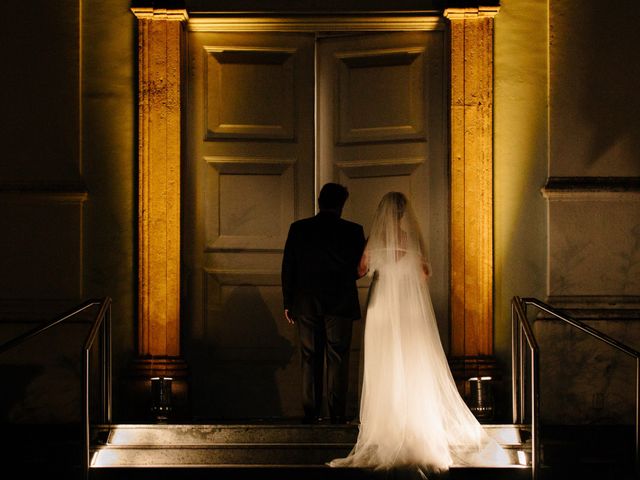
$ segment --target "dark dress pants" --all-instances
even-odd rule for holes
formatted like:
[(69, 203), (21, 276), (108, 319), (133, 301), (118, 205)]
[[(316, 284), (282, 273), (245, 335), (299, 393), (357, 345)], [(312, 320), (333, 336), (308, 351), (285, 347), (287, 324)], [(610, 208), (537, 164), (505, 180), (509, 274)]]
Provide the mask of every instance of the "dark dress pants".
[(332, 418), (344, 417), (346, 409), (346, 402), (348, 382), (350, 345), (352, 334), (352, 319), (343, 317), (300, 315), (297, 320), (301, 349), (302, 381), (302, 398), (305, 417), (319, 417), (322, 412), (323, 386), (323, 373), (326, 353), (327, 379), (327, 394), (329, 413)]

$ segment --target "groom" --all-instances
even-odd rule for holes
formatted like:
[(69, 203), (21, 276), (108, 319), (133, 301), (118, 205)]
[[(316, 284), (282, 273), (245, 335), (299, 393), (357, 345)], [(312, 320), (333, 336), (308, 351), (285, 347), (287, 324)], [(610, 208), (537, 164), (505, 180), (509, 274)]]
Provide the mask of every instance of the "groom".
[(323, 369), (326, 353), (328, 407), (332, 423), (344, 423), (348, 380), (350, 346), (352, 333), (352, 321), (360, 317), (360, 308), (356, 283), (358, 276), (357, 267), (364, 248), (365, 240), (363, 229), (361, 225), (341, 219), (342, 210), (349, 194), (344, 186), (334, 183), (327, 183), (322, 188), (318, 197), (319, 213), (313, 217), (297, 221), (291, 224), (285, 247), (282, 268), (282, 285), (284, 301), (284, 315), (289, 323), (297, 325), (301, 351), (302, 377), (302, 398), (305, 423), (315, 423), (321, 420), (323, 392)]

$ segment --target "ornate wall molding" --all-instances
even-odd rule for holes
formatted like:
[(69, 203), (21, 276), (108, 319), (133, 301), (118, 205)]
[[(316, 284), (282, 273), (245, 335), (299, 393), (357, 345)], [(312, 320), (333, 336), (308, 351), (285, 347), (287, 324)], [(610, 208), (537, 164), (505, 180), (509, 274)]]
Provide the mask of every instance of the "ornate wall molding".
[(595, 200), (601, 201), (604, 200), (640, 200), (640, 177), (549, 177), (546, 184), (541, 190), (544, 197), (550, 200), (576, 201)]
[(85, 186), (79, 183), (47, 184), (27, 183), (5, 183), (0, 185), (0, 197), (1, 201), (9, 203), (39, 203), (43, 202), (60, 203), (84, 203), (88, 198), (88, 193)]
[(425, 15), (415, 16), (329, 16), (293, 17), (285, 18), (269, 16), (259, 17), (218, 16), (212, 17), (198, 17), (190, 18), (188, 24), (189, 31), (200, 32), (250, 31), (254, 32), (259, 31), (312, 32), (319, 31), (386, 31), (393, 30), (416, 31), (441, 30), (445, 28), (444, 22), (436, 11), (432, 16)]
[[(594, 295), (556, 295), (547, 297), (547, 303), (559, 309), (569, 312), (573, 317), (582, 321), (595, 320), (632, 321), (640, 322), (640, 296), (634, 295), (602, 295), (598, 296)], [(553, 319), (553, 317), (545, 314), (539, 314), (538, 319)]]
[[(434, 12), (433, 16), (422, 14), (390, 15), (263, 17), (258, 15), (236, 16), (212, 15), (189, 19), (185, 10), (140, 8), (132, 10), (138, 18), (139, 60), (139, 115), (140, 203), (139, 356), (179, 356), (180, 178), (180, 137), (181, 79), (180, 64), (184, 24), (191, 31), (347, 31), (442, 30), (447, 26), (441, 12)], [(493, 19), (499, 7), (445, 9), (444, 18), (448, 20), (450, 33), (451, 103), (450, 107), (451, 185), (451, 354), (460, 360), (462, 375), (484, 373), (494, 368), (493, 349), (493, 158)]]

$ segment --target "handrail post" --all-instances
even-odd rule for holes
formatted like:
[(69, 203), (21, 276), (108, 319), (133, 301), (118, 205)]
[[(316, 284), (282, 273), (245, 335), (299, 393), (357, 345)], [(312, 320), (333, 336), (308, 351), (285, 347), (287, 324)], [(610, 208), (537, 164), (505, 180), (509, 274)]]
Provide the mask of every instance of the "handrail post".
[(106, 422), (111, 425), (112, 421), (112, 335), (111, 331), (112, 327), (112, 309), (111, 302), (107, 311), (107, 316), (105, 322), (105, 331), (107, 352), (106, 353), (107, 386), (106, 407)]
[(99, 333), (99, 397), (100, 401), (99, 418), (99, 423), (104, 423), (106, 417), (104, 400), (106, 396), (106, 372), (105, 365), (106, 349), (105, 326), (104, 327), (104, 320), (100, 326)]
[(88, 476), (90, 460), (90, 436), (89, 413), (89, 351), (84, 348), (82, 350), (83, 373), (82, 380), (82, 392), (83, 424), (82, 426), (83, 430), (82, 434), (83, 448), (82, 456), (83, 478), (87, 480)]
[[(519, 382), (520, 410), (519, 415), (523, 423), (526, 417), (525, 413), (526, 407), (525, 396), (526, 398), (526, 384), (525, 380), (526, 362), (524, 353), (525, 351), (525, 344), (524, 325), (520, 322), (518, 331), (519, 349), (519, 372), (520, 370)], [(518, 301), (522, 309), (522, 313), (524, 316), (523, 322), (527, 320), (527, 314), (526, 305), (519, 298)]]
[(636, 400), (635, 433), (635, 467), (636, 475), (640, 477), (640, 357), (636, 357)]
[(511, 324), (512, 330), (511, 341), (512, 345), (511, 360), (512, 360), (511, 364), (512, 376), (511, 380), (512, 386), (512, 415), (513, 423), (516, 424), (520, 423), (519, 414), (519, 408), (518, 397), (519, 393), (517, 387), (520, 374), (518, 370), (519, 358), (519, 345), (517, 340), (518, 324), (515, 310), (514, 301), (511, 302)]
[(536, 352), (532, 348), (531, 353), (531, 387), (532, 417), (531, 421), (532, 427), (532, 479), (537, 480), (539, 475), (541, 434), (540, 429), (540, 403), (539, 380), (539, 358)]
[(89, 393), (90, 387), (90, 351), (100, 333), (99, 345), (100, 375), (100, 412), (102, 422), (111, 422), (111, 375), (112, 371), (111, 366), (111, 299), (107, 296), (100, 304), (100, 310), (92, 325), (91, 329), (82, 348), (83, 375), (82, 382), (82, 388), (83, 442), (83, 453), (82, 457), (83, 479), (88, 480), (91, 460), (91, 444), (90, 397)]
[[(539, 367), (539, 360), (538, 347), (527, 314), (526, 302), (516, 296), (512, 300), (512, 344), (513, 348), (512, 355), (512, 372), (517, 379), (512, 379), (513, 386), (517, 393), (513, 394), (513, 398), (515, 411), (514, 416), (514, 423), (518, 421), (524, 423), (527, 397), (525, 376), (527, 357), (529, 361), (530, 373), (530, 381), (529, 388), (531, 415), (531, 474), (533, 480), (539, 479), (541, 435), (540, 437), (540, 422)], [(531, 355), (526, 357), (523, 353), (527, 347)]]
[(108, 423), (110, 415), (109, 413), (110, 367), (110, 357), (109, 318), (111, 309), (110, 304), (105, 312), (105, 316), (100, 329), (100, 356), (101, 360), (100, 371), (100, 386), (101, 414), (100, 423)]

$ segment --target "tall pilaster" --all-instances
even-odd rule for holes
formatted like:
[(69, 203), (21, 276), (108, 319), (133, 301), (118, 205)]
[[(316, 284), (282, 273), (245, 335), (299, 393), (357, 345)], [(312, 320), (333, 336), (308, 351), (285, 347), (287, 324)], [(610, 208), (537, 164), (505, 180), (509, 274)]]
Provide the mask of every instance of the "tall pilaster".
[(451, 195), (451, 352), (454, 375), (461, 381), (477, 375), (496, 375), (496, 361), (494, 357), (493, 326), (493, 126), (493, 19), (499, 7), (470, 8), (446, 9), (445, 16), (450, 22), (451, 75), (450, 107)]
[(138, 279), (138, 355), (132, 370), (133, 374), (148, 392), (150, 378), (154, 376), (173, 377), (174, 396), (178, 403), (187, 396), (186, 382), (187, 368), (180, 351), (180, 176), (181, 154), (181, 94), (184, 35), (184, 24), (188, 17), (185, 9), (132, 8), (138, 22), (138, 109), (139, 121), (138, 144), (139, 178), (138, 201), (138, 247), (139, 272)]

